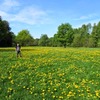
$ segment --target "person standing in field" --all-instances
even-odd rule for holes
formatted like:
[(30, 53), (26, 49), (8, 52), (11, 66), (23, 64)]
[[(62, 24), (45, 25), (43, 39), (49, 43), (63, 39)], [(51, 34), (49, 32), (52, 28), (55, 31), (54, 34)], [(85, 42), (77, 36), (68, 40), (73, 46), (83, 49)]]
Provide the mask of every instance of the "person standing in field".
[(21, 58), (22, 57), (21, 52), (21, 47), (17, 42), (16, 48), (17, 56), (18, 58), (18, 54)]

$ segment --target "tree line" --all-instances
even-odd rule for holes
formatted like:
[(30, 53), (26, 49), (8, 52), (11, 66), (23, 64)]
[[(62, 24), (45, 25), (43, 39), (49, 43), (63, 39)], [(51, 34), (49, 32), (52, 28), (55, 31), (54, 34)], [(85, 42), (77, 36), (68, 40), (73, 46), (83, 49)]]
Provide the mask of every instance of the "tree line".
[(100, 23), (99, 21), (96, 25), (95, 22), (93, 26), (92, 27), (91, 23), (87, 24), (88, 25), (84, 24), (81, 27), (77, 28), (73, 28), (71, 24), (67, 23), (62, 23), (62, 24), (58, 26), (58, 30), (57, 31), (54, 35), (53, 37), (48, 37), (48, 35), (46, 34), (42, 34), (40, 38), (36, 38), (36, 39), (33, 38), (28, 30), (22, 30), (16, 35), (12, 32), (11, 31), (11, 27), (10, 29), (8, 21), (4, 20), (3, 21), (1, 17), (0, 18), (0, 47), (9, 47), (13, 46), (17, 43), (19, 43), (23, 46), (43, 46), (60, 47), (100, 47)]

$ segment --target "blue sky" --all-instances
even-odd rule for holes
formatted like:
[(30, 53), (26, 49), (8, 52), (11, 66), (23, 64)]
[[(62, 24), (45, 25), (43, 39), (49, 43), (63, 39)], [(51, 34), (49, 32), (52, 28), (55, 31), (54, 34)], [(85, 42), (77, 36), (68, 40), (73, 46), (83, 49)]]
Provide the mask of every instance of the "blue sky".
[(0, 0), (0, 17), (1, 15), (3, 20), (7, 20), (9, 22), (11, 29), (11, 31), (15, 33), (17, 36), (18, 32), (19, 32), (24, 29), (27, 29), (34, 38), (40, 38), (41, 34), (46, 34), (50, 37), (52, 37), (57, 31), (58, 26), (62, 24), (63, 23), (70, 23), (74, 29), (75, 28), (79, 27), (83, 24), (85, 24), (92, 23), (90, 24), (97, 23), (100, 21), (100, 0)]

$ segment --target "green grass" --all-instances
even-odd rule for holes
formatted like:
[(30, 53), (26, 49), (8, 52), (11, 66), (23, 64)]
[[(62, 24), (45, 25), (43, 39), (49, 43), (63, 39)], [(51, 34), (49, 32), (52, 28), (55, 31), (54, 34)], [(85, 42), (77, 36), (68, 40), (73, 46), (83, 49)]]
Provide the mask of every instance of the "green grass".
[(14, 48), (0, 48), (0, 100), (100, 100), (100, 48), (95, 48), (97, 49), (91, 48), (59, 48), (39, 47), (25, 47), (23, 48), (22, 49), (22, 58), (18, 57), (17, 59), (16, 57), (16, 53)]

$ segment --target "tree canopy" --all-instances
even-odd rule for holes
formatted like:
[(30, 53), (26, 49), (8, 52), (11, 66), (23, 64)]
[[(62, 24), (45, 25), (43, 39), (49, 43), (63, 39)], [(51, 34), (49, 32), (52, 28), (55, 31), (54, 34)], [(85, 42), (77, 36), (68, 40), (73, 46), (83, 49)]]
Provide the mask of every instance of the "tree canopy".
[(12, 30), (11, 29), (8, 22), (9, 21), (3, 20), (2, 19), (0, 16), (0, 47), (8, 47), (12, 46), (13, 42), (14, 33), (10, 31)]
[(57, 37), (59, 42), (65, 47), (67, 47), (65, 46), (71, 44), (71, 41), (70, 41), (72, 37), (71, 38), (72, 32), (72, 28), (70, 24), (68, 23), (64, 24), (60, 24), (62, 25), (58, 26)]
[(77, 28), (73, 28), (71, 24), (69, 23), (63, 23), (60, 25), (58, 25), (58, 29), (56, 33), (55, 33), (53, 37), (48, 37), (48, 35), (46, 34), (42, 34), (40, 38), (36, 39), (33, 38), (28, 30), (22, 30), (16, 35), (12, 32), (10, 27), (8, 21), (4, 20), (3, 21), (0, 15), (0, 47), (9, 47), (18, 42), (23, 46), (28, 46), (32, 45), (37, 46), (53, 46), (54, 48), (54, 46), (58, 47), (56, 46), (63, 47), (100, 47), (100, 22), (96, 23), (98, 24), (91, 25), (91, 23), (85, 24), (84, 23), (81, 27)]
[(34, 40), (32, 36), (31, 35), (28, 30), (24, 30), (20, 31), (16, 37), (16, 42), (20, 43), (22, 46), (28, 46), (33, 45)]
[(39, 41), (39, 45), (42, 46), (48, 46), (48, 38), (47, 34), (42, 34)]

